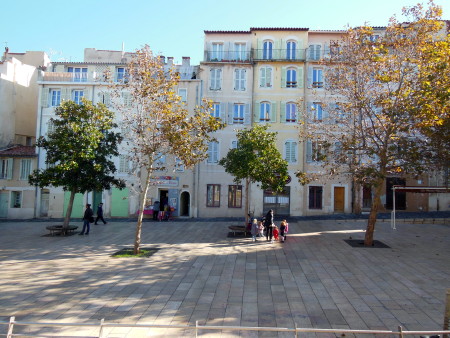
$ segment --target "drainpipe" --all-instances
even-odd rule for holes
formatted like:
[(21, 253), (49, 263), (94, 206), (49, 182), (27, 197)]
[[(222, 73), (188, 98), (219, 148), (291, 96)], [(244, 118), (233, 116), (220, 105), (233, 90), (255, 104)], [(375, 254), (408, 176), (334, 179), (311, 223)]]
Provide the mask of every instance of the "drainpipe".
[[(40, 86), (39, 85), (38, 96), (38, 103), (40, 103), (38, 106), (37, 114), (38, 116), (37, 121), (38, 121), (36, 133), (36, 140), (41, 136), (42, 130), (42, 102), (40, 102), (42, 99), (42, 92), (44, 89), (44, 85)], [(40, 215), (40, 207), (41, 203), (39, 194), (40, 190), (40, 189), (37, 185), (35, 188), (34, 213), (34, 218), (38, 218)], [(37, 169), (39, 169), (39, 165), (41, 156), (41, 152), (40, 148), (36, 148), (38, 149), (37, 158)]]

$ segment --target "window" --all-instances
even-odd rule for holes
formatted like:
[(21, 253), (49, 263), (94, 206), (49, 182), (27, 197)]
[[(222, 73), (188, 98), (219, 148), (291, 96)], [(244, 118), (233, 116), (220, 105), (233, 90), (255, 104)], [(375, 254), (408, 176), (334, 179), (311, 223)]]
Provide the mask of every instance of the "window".
[(309, 186), (309, 209), (322, 209), (322, 197), (323, 187), (321, 186)]
[(219, 149), (219, 143), (217, 142), (210, 142), (208, 145), (208, 154), (207, 163), (217, 163), (219, 159), (219, 153), (218, 155)]
[(308, 140), (306, 146), (307, 147), (306, 152), (306, 161), (310, 163), (313, 162), (319, 162), (325, 159), (325, 150), (322, 142)]
[(220, 185), (216, 184), (208, 184), (207, 187), (207, 207), (220, 207)]
[(119, 158), (119, 173), (129, 173), (130, 171), (130, 167), (128, 157), (125, 155), (120, 155)]
[(187, 102), (187, 89), (183, 88), (179, 88), (181, 89), (178, 89), (178, 94), (181, 98), (182, 103), (183, 102)]
[(244, 104), (234, 104), (233, 107), (233, 124), (243, 124), (244, 122)]
[(295, 60), (296, 58), (296, 42), (292, 41), (288, 41), (286, 47), (286, 59), (291, 60)]
[(49, 120), (47, 123), (47, 138), (50, 134), (54, 133), (55, 129), (55, 126), (52, 120)]
[(228, 207), (231, 208), (241, 208), (242, 206), (242, 186), (240, 185), (229, 185), (228, 188)]
[(247, 59), (246, 56), (246, 45), (243, 43), (235, 43), (235, 59), (239, 61), (242, 61)]
[(267, 60), (271, 60), (272, 59), (273, 43), (270, 41), (264, 41), (263, 44), (263, 59)]
[(297, 73), (296, 69), (292, 68), (288, 68), (287, 70), (286, 77), (286, 87), (290, 88), (294, 88), (297, 87)]
[(72, 77), (74, 82), (87, 82), (87, 68), (75, 67), (68, 67), (68, 71), (69, 73), (73, 73), (73, 77)]
[(216, 118), (220, 118), (220, 105), (221, 107), (220, 103), (213, 103), (212, 107), (213, 109), (211, 113), (211, 116)]
[(183, 162), (178, 157), (176, 158), (175, 159), (175, 166), (174, 170), (177, 172), (184, 172), (184, 167), (185, 169)]
[(272, 87), (272, 68), (270, 67), (264, 67), (260, 68), (260, 87), (265, 87), (267, 88)]
[(11, 158), (7, 159), (0, 159), (0, 179), (12, 179), (13, 159)]
[(237, 140), (233, 140), (231, 144), (231, 149), (236, 149), (238, 146), (238, 141)]
[(297, 121), (296, 116), (297, 115), (296, 108), (297, 108), (296, 104), (292, 102), (288, 102), (287, 104), (286, 102), (286, 122), (289, 123), (294, 123)]
[(223, 44), (221, 43), (213, 43), (212, 46), (212, 53), (211, 60), (214, 61), (219, 61), (223, 59)]
[(214, 68), (210, 70), (210, 90), (221, 90), (221, 78), (222, 70), (220, 69)]
[(56, 106), (60, 106), (61, 100), (61, 90), (59, 89), (52, 89), (51, 92), (51, 106), (55, 107)]
[(313, 68), (313, 72), (312, 85), (313, 88), (323, 88), (323, 70), (319, 68)]
[(116, 82), (127, 82), (128, 78), (128, 74), (126, 70), (126, 68), (122, 67), (117, 67), (116, 70)]
[(235, 68), (235, 73), (234, 90), (239, 91), (245, 91), (246, 89), (246, 70), (241, 68), (237, 68), (236, 70)]
[(268, 102), (261, 102), (260, 105), (260, 120), (261, 122), (266, 121), (270, 121), (271, 119), (271, 104)]
[(74, 90), (72, 93), (72, 100), (77, 104), (81, 104), (82, 102), (82, 100), (81, 100), (84, 95), (84, 91), (82, 90)]
[(20, 164), (20, 180), (28, 180), (28, 178), (31, 173), (31, 159), (21, 159)]
[(321, 55), (321, 45), (319, 44), (315, 44), (317, 45), (310, 45), (309, 48), (309, 59), (312, 60), (319, 60)]
[(285, 144), (285, 160), (289, 163), (293, 163), (297, 162), (297, 143), (294, 141), (286, 141)]
[(123, 92), (121, 93), (123, 101), (123, 105), (126, 107), (131, 107), (132, 105), (132, 97), (130, 93), (128, 92)]
[(312, 105), (312, 115), (314, 120), (317, 121), (322, 121), (323, 117), (323, 111), (322, 104), (317, 102), (314, 102)]
[(13, 208), (21, 208), (22, 204), (22, 192), (20, 191), (12, 191), (11, 194), (11, 202), (10, 207)]

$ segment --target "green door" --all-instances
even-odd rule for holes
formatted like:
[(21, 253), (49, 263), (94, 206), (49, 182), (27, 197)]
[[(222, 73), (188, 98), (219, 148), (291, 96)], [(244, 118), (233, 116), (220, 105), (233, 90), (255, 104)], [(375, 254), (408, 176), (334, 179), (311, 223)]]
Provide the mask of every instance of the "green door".
[(0, 192), (0, 218), (6, 218), (8, 213), (8, 200), (9, 192)]
[(129, 217), (129, 189), (125, 188), (122, 190), (115, 188), (112, 189), (111, 202), (111, 217)]
[(93, 194), (93, 205), (91, 207), (94, 212), (95, 216), (97, 213), (97, 208), (100, 202), (101, 204), (102, 200), (102, 191), (94, 191)]
[[(77, 218), (82, 218), (84, 214), (85, 205), (84, 204), (84, 195), (80, 193), (76, 193), (75, 196), (73, 204), (72, 213), (70, 217)], [(70, 192), (65, 191), (64, 196), (64, 211), (63, 215), (65, 218), (67, 208), (70, 198)]]

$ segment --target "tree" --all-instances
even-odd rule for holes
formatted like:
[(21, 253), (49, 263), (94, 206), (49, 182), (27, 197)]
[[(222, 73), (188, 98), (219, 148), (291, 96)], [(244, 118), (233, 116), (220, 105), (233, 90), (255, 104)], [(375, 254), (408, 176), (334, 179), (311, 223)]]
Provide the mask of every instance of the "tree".
[(140, 248), (143, 212), (149, 187), (153, 184), (157, 184), (157, 180), (153, 175), (155, 171), (168, 170), (161, 159), (167, 157), (175, 158), (187, 168), (191, 168), (197, 163), (207, 157), (208, 143), (215, 139), (209, 134), (221, 128), (223, 124), (211, 115), (211, 104), (205, 101), (191, 113), (187, 109), (179, 96), (174, 93), (179, 80), (178, 75), (171, 69), (165, 70), (163, 59), (153, 54), (148, 45), (136, 51), (135, 55), (127, 67), (127, 80), (120, 84), (115, 84), (113, 98), (122, 98), (124, 103), (117, 106), (123, 117), (123, 125), (128, 131), (127, 153), (133, 165), (132, 172), (138, 177), (139, 181), (136, 188), (139, 194), (139, 212), (136, 229), (134, 247), (134, 253), (138, 255)]
[[(380, 199), (384, 181), (388, 175), (419, 175), (423, 173), (428, 164), (422, 155), (427, 139), (419, 129), (416, 117), (420, 115), (417, 105), (419, 94), (418, 89), (423, 86), (423, 51), (434, 43), (441, 28), (440, 9), (430, 2), (430, 8), (424, 11), (421, 5), (410, 8), (404, 8), (403, 14), (409, 18), (408, 23), (402, 23), (393, 18), (385, 30), (379, 35), (374, 33), (373, 27), (361, 27), (348, 30), (341, 40), (332, 45), (332, 58), (326, 64), (327, 68), (326, 75), (328, 90), (331, 95), (328, 99), (328, 116), (318, 123), (311, 123), (315, 112), (305, 110), (304, 134), (310, 137), (314, 136), (322, 142), (322, 154), (327, 173), (333, 174), (346, 174), (351, 176), (357, 184), (369, 186), (374, 189), (372, 203), (365, 238), (365, 246), (372, 246), (377, 214), (381, 203)], [(305, 177), (304, 173), (299, 173), (299, 177)]]
[(33, 171), (29, 178), (29, 183), (42, 188), (47, 186), (62, 187), (64, 191), (70, 191), (70, 197), (64, 221), (63, 228), (68, 228), (74, 199), (76, 193), (84, 193), (89, 191), (109, 189), (113, 186), (124, 189), (125, 185), (122, 180), (116, 179), (113, 175), (117, 169), (109, 157), (118, 155), (117, 148), (122, 139), (120, 135), (111, 130), (117, 126), (113, 121), (114, 115), (101, 103), (95, 106), (89, 101), (83, 98), (82, 104), (77, 104), (72, 101), (64, 101), (55, 111), (56, 117), (50, 120), (54, 127), (54, 131), (50, 132), (47, 137), (41, 136), (37, 141), (37, 146), (45, 150), (47, 169), (38, 169)]
[(245, 129), (237, 131), (237, 147), (230, 150), (225, 157), (220, 160), (219, 164), (223, 166), (226, 172), (234, 176), (234, 180), (237, 184), (245, 179), (245, 188), (246, 203), (245, 207), (246, 223), (248, 222), (249, 206), (249, 187), (250, 183), (260, 182), (263, 190), (270, 188), (273, 192), (281, 192), (283, 189), (288, 178), (287, 163), (282, 157), (276, 146), (276, 139), (277, 133), (273, 132), (267, 132), (268, 126), (255, 126), (250, 129)]

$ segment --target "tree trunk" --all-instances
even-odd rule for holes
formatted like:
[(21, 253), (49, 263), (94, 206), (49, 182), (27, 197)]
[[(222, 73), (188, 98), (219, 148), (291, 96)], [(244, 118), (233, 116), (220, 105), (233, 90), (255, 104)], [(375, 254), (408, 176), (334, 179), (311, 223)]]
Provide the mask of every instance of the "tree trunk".
[(245, 225), (246, 227), (249, 221), (249, 205), (250, 201), (249, 196), (249, 188), (250, 180), (248, 179), (246, 179), (245, 196), (246, 201), (245, 206)]
[(138, 255), (140, 252), (141, 235), (143, 215), (145, 206), (146, 198), (150, 183), (150, 179), (151, 175), (149, 173), (147, 176), (145, 185), (143, 193), (141, 195), (140, 205), (137, 224), (136, 229), (135, 239), (134, 246), (134, 255)]
[(72, 211), (73, 209), (73, 204), (75, 196), (75, 192), (73, 189), (70, 193), (70, 196), (69, 201), (67, 207), (66, 213), (63, 224), (63, 233), (65, 233), (67, 228), (68, 228)]
[(380, 198), (383, 186), (383, 179), (378, 181), (375, 189), (375, 193), (372, 201), (371, 208), (365, 235), (364, 245), (367, 246), (372, 246), (373, 244), (373, 238), (378, 211), (381, 203)]

